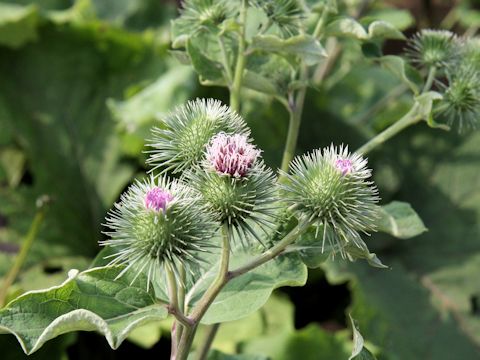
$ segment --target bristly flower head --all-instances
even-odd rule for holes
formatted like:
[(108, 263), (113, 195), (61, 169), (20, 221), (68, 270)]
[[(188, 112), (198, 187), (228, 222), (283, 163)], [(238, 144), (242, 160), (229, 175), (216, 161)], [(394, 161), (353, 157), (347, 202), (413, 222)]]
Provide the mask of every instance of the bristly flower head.
[(291, 165), (291, 170), (288, 174), (284, 174), (287, 180), (282, 186), (285, 200), (290, 209), (296, 214), (297, 218), (316, 224), (318, 232), (323, 228), (322, 251), (327, 240), (334, 253), (339, 251), (342, 256), (346, 256), (344, 249), (349, 243), (361, 248), (365, 246), (359, 233), (367, 233), (375, 229), (374, 224), (377, 212), (375, 204), (379, 201), (377, 188), (369, 179), (371, 175), (371, 170), (367, 168), (367, 161), (356, 153), (350, 154), (347, 147), (336, 147), (332, 145), (322, 150), (316, 150), (311, 153), (295, 158)]
[(302, 27), (302, 21), (306, 16), (304, 10), (305, 10), (300, 1), (296, 0), (253, 0), (252, 5), (263, 10), (270, 21), (277, 26), (283, 36), (287, 37), (299, 34)]
[(152, 149), (147, 163), (153, 166), (152, 171), (159, 168), (163, 172), (170, 171), (174, 173), (178, 173), (201, 161), (204, 156), (205, 147), (209, 142), (212, 136), (220, 132), (248, 135), (249, 131), (243, 119), (235, 112), (217, 100), (209, 99), (198, 99), (190, 101), (185, 105), (177, 108), (162, 118), (164, 124), (152, 130), (152, 138), (148, 144)]
[(469, 38), (465, 39), (463, 44), (462, 59), (462, 64), (466, 67), (470, 67), (474, 68), (478, 72), (480, 72), (480, 40), (479, 36), (474, 38)]
[(442, 68), (446, 66), (451, 65), (457, 61), (459, 56), (459, 42), (456, 35), (450, 31), (442, 30), (436, 30), (424, 29), (413, 36), (408, 45), (407, 52), (413, 63), (421, 66)]
[(182, 9), (180, 12), (180, 17), (174, 21), (182, 33), (193, 35), (204, 30), (217, 31), (220, 24), (227, 19), (235, 16), (235, 6), (235, 2), (231, 0), (185, 0), (182, 4)]
[(474, 129), (480, 117), (480, 76), (478, 70), (472, 66), (468, 67), (464, 66), (456, 70), (453, 75), (448, 76), (448, 85), (439, 82), (439, 86), (443, 91), (443, 97), (434, 110), (439, 117), (445, 119), (450, 127), (458, 122), (458, 129), (460, 133), (467, 129)]
[(276, 180), (272, 172), (259, 160), (260, 152), (255, 146), (250, 143), (247, 136), (239, 134), (228, 135), (224, 133), (219, 133), (212, 138), (206, 149), (205, 159), (200, 166), (186, 175), (190, 185), (201, 193), (208, 207), (217, 220), (228, 225), (230, 229), (242, 243), (242, 245), (247, 245), (244, 241), (252, 237), (262, 242), (257, 230), (260, 229), (266, 233), (273, 228), (275, 220), (275, 204), (277, 192)]
[(260, 153), (260, 151), (255, 148), (255, 146), (249, 143), (247, 136), (239, 134), (229, 135), (222, 132), (214, 136), (207, 147), (206, 156), (207, 160), (210, 164), (218, 173), (232, 176), (237, 178), (246, 176), (248, 171), (250, 170)]
[(130, 269), (147, 274), (148, 284), (156, 276), (162, 273), (164, 264), (176, 272), (179, 264), (186, 266), (191, 271), (197, 269), (202, 261), (201, 253), (211, 250), (212, 245), (209, 241), (218, 228), (218, 224), (209, 216), (201, 200), (200, 194), (178, 181), (170, 181), (164, 177), (159, 177), (155, 180), (152, 176), (149, 180), (134, 183), (121, 197), (120, 202), (116, 204), (106, 217), (106, 226), (110, 229), (105, 233), (111, 238), (100, 243), (104, 246), (111, 246), (115, 252), (108, 257), (112, 258), (111, 264), (122, 264), (126, 265), (120, 276)]

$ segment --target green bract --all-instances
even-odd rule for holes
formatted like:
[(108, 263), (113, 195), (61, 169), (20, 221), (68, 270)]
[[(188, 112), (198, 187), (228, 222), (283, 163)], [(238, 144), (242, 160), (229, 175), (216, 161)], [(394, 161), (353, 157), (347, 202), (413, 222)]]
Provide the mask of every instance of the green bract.
[(421, 66), (432, 67), (434, 66), (440, 68), (454, 63), (458, 60), (459, 54), (459, 43), (455, 34), (449, 31), (443, 30), (433, 30), (427, 29), (419, 32), (410, 39), (408, 49), (407, 51), (410, 57), (412, 62)]
[(236, 237), (245, 245), (248, 238), (252, 236), (261, 242), (257, 229), (259, 228), (266, 232), (275, 226), (275, 204), (278, 195), (275, 178), (271, 170), (266, 167), (258, 158), (261, 153), (248, 140), (246, 136), (236, 134), (231, 136), (221, 133), (214, 137), (207, 148), (205, 161), (193, 171), (189, 172), (187, 176), (189, 184), (200, 192), (209, 209), (218, 221), (227, 225), (232, 233), (236, 233)]
[(440, 117), (444, 117), (450, 126), (457, 121), (460, 132), (467, 128), (475, 128), (480, 114), (480, 77), (478, 74), (478, 70), (473, 67), (462, 67), (454, 73), (449, 80), (448, 86), (441, 84), (440, 85), (444, 90), (443, 98), (435, 110), (439, 113)]
[[(133, 184), (106, 217), (106, 225), (110, 230), (105, 233), (111, 238), (101, 242), (101, 245), (108, 245), (114, 249), (114, 253), (110, 256), (112, 264), (123, 264), (127, 265), (119, 276), (132, 269), (140, 273), (147, 272), (148, 282), (163, 271), (162, 265), (167, 264), (174, 271), (180, 263), (194, 270), (203, 260), (199, 253), (206, 252), (214, 245), (209, 241), (219, 227), (208, 214), (201, 202), (200, 195), (192, 189), (177, 181), (170, 181), (165, 177), (160, 177), (156, 179), (152, 177), (147, 180)], [(163, 196), (159, 198), (158, 191)]]
[(317, 224), (317, 233), (322, 230), (322, 252), (327, 240), (333, 254), (337, 252), (346, 257), (345, 247), (351, 243), (359, 248), (364, 249), (365, 245), (360, 236), (360, 232), (367, 233), (375, 229), (374, 223), (377, 216), (377, 210), (375, 204), (379, 201), (378, 192), (373, 182), (367, 180), (371, 175), (371, 170), (366, 168), (367, 161), (357, 154), (350, 154), (347, 147), (340, 146), (339, 148), (332, 146), (295, 158), (291, 165), (291, 171), (285, 175), (287, 180), (282, 186), (286, 203), (299, 219)]
[(193, 35), (202, 31), (207, 31), (218, 32), (219, 30), (218, 26), (224, 21), (234, 16), (236, 12), (235, 8), (238, 8), (238, 3), (233, 0), (187, 0), (183, 2), (183, 8), (181, 11), (180, 17), (175, 21), (175, 25), (179, 34), (186, 34)]
[(152, 137), (148, 143), (152, 150), (148, 151), (150, 155), (147, 163), (153, 166), (153, 170), (159, 169), (163, 172), (170, 171), (174, 173), (179, 173), (197, 163), (202, 159), (206, 145), (212, 136), (219, 132), (244, 134), (248, 135), (249, 131), (243, 119), (235, 112), (217, 100), (209, 99), (198, 99), (190, 101), (185, 105), (178, 107), (172, 112), (161, 117), (164, 123), (159, 127), (152, 128)]
[(305, 17), (304, 8), (299, 1), (295, 0), (253, 0), (252, 5), (263, 10), (271, 23), (275, 24), (282, 35), (286, 37), (299, 34), (300, 30), (302, 27), (302, 21)]

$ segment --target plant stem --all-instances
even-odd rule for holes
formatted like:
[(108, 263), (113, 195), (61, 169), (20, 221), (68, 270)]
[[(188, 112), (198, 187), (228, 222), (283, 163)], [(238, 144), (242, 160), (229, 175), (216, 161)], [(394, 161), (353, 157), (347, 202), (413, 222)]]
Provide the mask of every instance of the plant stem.
[[(284, 150), (281, 166), (282, 171), (288, 172), (290, 163), (294, 156), (298, 139), (299, 132), (304, 103), (306, 95), (306, 86), (305, 88), (300, 89), (298, 93), (295, 101), (289, 101), (289, 126), (287, 136), (286, 144)], [(307, 72), (306, 65), (302, 69), (302, 74)], [(306, 75), (301, 75), (301, 78), (306, 78)], [(281, 176), (279, 180), (280, 181), (284, 178)]]
[(9, 287), (14, 283), (14, 282), (17, 277), (20, 270), (25, 261), (31, 247), (37, 235), (41, 225), (44, 219), (45, 213), (45, 209), (41, 208), (37, 212), (32, 222), (28, 232), (22, 243), (19, 254), (18, 254), (12, 267), (8, 273), (2, 286), (0, 290), (0, 307), (4, 307)]
[(187, 357), (194, 338), (197, 326), (199, 322), (217, 295), (228, 280), (228, 273), (230, 254), (230, 238), (228, 226), (225, 222), (222, 227), (222, 252), (219, 271), (215, 280), (201, 298), (189, 317), (195, 325), (184, 330), (178, 346), (177, 360), (185, 360)]
[(422, 93), (424, 93), (429, 90), (430, 90), (431, 87), (435, 78), (436, 71), (436, 67), (435, 66), (431, 66), (429, 70), (426, 82), (422, 91)]
[(352, 120), (352, 123), (357, 124), (361, 124), (365, 123), (372, 117), (389, 104), (392, 100), (396, 99), (405, 92), (409, 88), (404, 84), (400, 84), (390, 92), (379, 100), (364, 113), (357, 117), (356, 119)]
[(260, 266), (279, 255), (285, 250), (285, 248), (291, 244), (311, 226), (311, 222), (306, 221), (300, 223), (292, 230), (280, 241), (276, 243), (273, 247), (267, 250), (248, 263), (234, 270), (229, 272), (229, 279), (232, 279)]
[(234, 110), (238, 112), (240, 107), (240, 95), (245, 65), (246, 60), (245, 51), (246, 41), (245, 36), (246, 24), (246, 20), (248, 0), (242, 0), (242, 5), (240, 11), (240, 28), (241, 26), (239, 41), (237, 59), (233, 81), (231, 88), (230, 95), (230, 107)]
[[(294, 157), (298, 138), (301, 121), (307, 90), (307, 86), (304, 86), (299, 89), (295, 98), (292, 93), (289, 97), (289, 104), (288, 108), (289, 114), (289, 125), (286, 142), (282, 158), (281, 169), (284, 172), (288, 172), (290, 163)], [(324, 28), (328, 13), (327, 9), (323, 11), (319, 18), (312, 36), (315, 38), (319, 38)], [(301, 83), (305, 83), (308, 79), (308, 68), (306, 64), (302, 64), (299, 79)], [(279, 181), (283, 180), (283, 176), (280, 176)]]
[(357, 153), (364, 154), (368, 153), (376, 147), (382, 144), (407, 127), (420, 121), (422, 117), (418, 111), (418, 105), (414, 104), (410, 111), (406, 114), (399, 120), (390, 126), (382, 132), (378, 134), (365, 144), (356, 151)]
[(222, 56), (223, 60), (223, 64), (227, 79), (229, 86), (232, 86), (233, 76), (230, 64), (228, 58), (223, 38), (221, 35), (218, 37), (218, 41)]
[(208, 327), (207, 333), (205, 337), (204, 341), (201, 347), (198, 351), (197, 353), (196, 360), (205, 360), (207, 357), (210, 348), (212, 344), (220, 325), (220, 323), (217, 323), (212, 325)]

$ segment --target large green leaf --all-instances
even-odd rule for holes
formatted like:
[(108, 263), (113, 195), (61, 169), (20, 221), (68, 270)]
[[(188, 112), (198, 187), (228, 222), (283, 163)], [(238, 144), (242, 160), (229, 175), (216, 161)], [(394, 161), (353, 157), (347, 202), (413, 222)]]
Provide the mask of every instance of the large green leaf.
[(0, 2), (0, 45), (5, 45), (13, 48), (17, 48), (30, 41), (37, 39), (38, 11), (35, 5), (25, 6)]
[[(307, 277), (307, 268), (296, 254), (282, 256), (273, 260), (250, 272), (242, 275), (234, 279), (227, 284), (213, 302), (208, 310), (202, 320), (202, 324), (212, 324), (220, 322), (237, 320), (249, 315), (262, 307), (267, 301), (274, 289), (283, 286), (301, 286), (305, 284)], [(213, 266), (202, 277), (189, 292), (187, 296), (187, 303), (191, 307), (195, 305), (215, 277), (218, 270), (218, 266)], [(246, 263), (255, 254), (241, 253), (242, 252), (233, 254), (230, 269), (233, 269), (242, 264)]]
[(394, 201), (386, 205), (380, 207), (380, 218), (378, 221), (378, 230), (384, 232), (388, 233), (398, 238), (405, 239), (417, 236), (426, 231), (427, 229), (418, 215), (413, 209), (410, 204), (404, 202)]
[(165, 319), (168, 314), (165, 306), (157, 302), (153, 289), (146, 291), (147, 281), (144, 275), (134, 279), (135, 273), (127, 273), (118, 279), (116, 279), (122, 268), (118, 267), (94, 268), (79, 274), (76, 270), (72, 270), (69, 278), (61, 285), (45, 290), (28, 292), (10, 303), (0, 311), (0, 331), (4, 333), (11, 333), (16, 336), (26, 354), (34, 353), (47, 341), (64, 333), (81, 330), (86, 331), (98, 331), (105, 336), (110, 346), (114, 349), (118, 347), (133, 329), (147, 322)]
[(30, 173), (34, 180), (33, 187), (35, 195), (48, 194), (54, 200), (46, 220), (50, 233), (47, 242), (62, 244), (67, 254), (92, 255), (97, 249), (96, 242), (100, 238), (101, 224), (106, 210), (133, 175), (132, 165), (123, 162), (120, 142), (115, 130), (115, 124), (109, 117), (105, 101), (109, 97), (118, 97), (126, 86), (133, 81), (140, 81), (151, 74), (150, 65), (162, 66), (155, 54), (155, 47), (152, 38), (102, 26), (95, 22), (78, 23), (74, 26), (56, 25), (43, 18), (42, 25), (38, 27), (39, 40), (16, 50), (0, 47), (0, 75), (3, 85), (0, 91), (0, 113), (6, 114), (0, 118), (0, 125), (12, 128), (13, 135), (21, 145), (26, 155)]

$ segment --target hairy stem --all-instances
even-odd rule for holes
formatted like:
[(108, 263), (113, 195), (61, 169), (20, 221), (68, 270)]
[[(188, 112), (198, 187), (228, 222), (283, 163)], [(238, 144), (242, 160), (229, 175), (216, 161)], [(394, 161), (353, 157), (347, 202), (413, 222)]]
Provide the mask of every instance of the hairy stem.
[[(298, 90), (296, 97), (292, 94), (290, 96), (288, 109), (289, 113), (289, 125), (286, 142), (282, 159), (281, 168), (284, 172), (288, 172), (290, 163), (294, 156), (298, 139), (299, 132), (303, 110), (307, 91), (307, 86), (305, 85)], [(315, 38), (319, 38), (324, 28), (328, 12), (328, 11), (324, 9), (318, 20), (314, 31), (312, 35)], [(299, 79), (301, 83), (306, 83), (308, 79), (308, 68), (306, 64), (302, 64)], [(279, 181), (284, 180), (281, 176)]]
[(229, 279), (232, 279), (241, 275), (258, 267), (271, 260), (279, 255), (301, 235), (308, 229), (311, 223), (307, 221), (300, 223), (292, 230), (280, 241), (276, 243), (273, 247), (267, 250), (258, 256), (248, 263), (234, 270), (230, 271), (229, 275)]
[(223, 65), (229, 86), (231, 86), (232, 85), (233, 77), (231, 66), (229, 61), (228, 58), (225, 46), (224, 40), (222, 36), (218, 36), (218, 41), (221, 52), (223, 63)]
[(207, 333), (204, 340), (202, 345), (198, 351), (197, 350), (196, 360), (206, 360), (210, 348), (212, 344), (218, 330), (220, 326), (220, 322), (212, 325), (208, 327)]
[(380, 133), (378, 134), (365, 144), (356, 151), (358, 153), (365, 154), (369, 152), (378, 146), (382, 144), (406, 128), (420, 121), (422, 117), (418, 111), (418, 105), (414, 104), (410, 111), (406, 114), (399, 120)]
[(8, 273), (2, 286), (0, 290), (0, 307), (4, 307), (9, 287), (14, 283), (14, 282), (19, 272), (25, 261), (31, 247), (37, 235), (45, 216), (45, 209), (39, 209), (36, 214), (32, 222), (28, 232), (22, 243), (19, 254), (17, 256), (12, 267)]
[(435, 66), (431, 66), (429, 70), (426, 82), (422, 91), (422, 93), (424, 93), (429, 90), (430, 90), (431, 87), (435, 78), (436, 72), (436, 68)]
[(230, 238), (228, 226), (225, 222), (222, 227), (222, 254), (219, 271), (215, 280), (214, 281), (201, 298), (198, 303), (193, 309), (190, 318), (195, 325), (187, 329), (184, 329), (182, 336), (178, 345), (178, 349), (177, 360), (183, 360), (187, 358), (191, 346), (195, 335), (197, 325), (213, 301), (227, 281), (230, 255)]
[(234, 110), (238, 112), (240, 107), (240, 95), (246, 59), (245, 53), (246, 41), (245, 37), (246, 23), (247, 10), (248, 0), (242, 0), (242, 4), (240, 12), (240, 20), (239, 18), (241, 28), (239, 36), (239, 41), (237, 59), (233, 81), (231, 88), (230, 95), (230, 107)]

